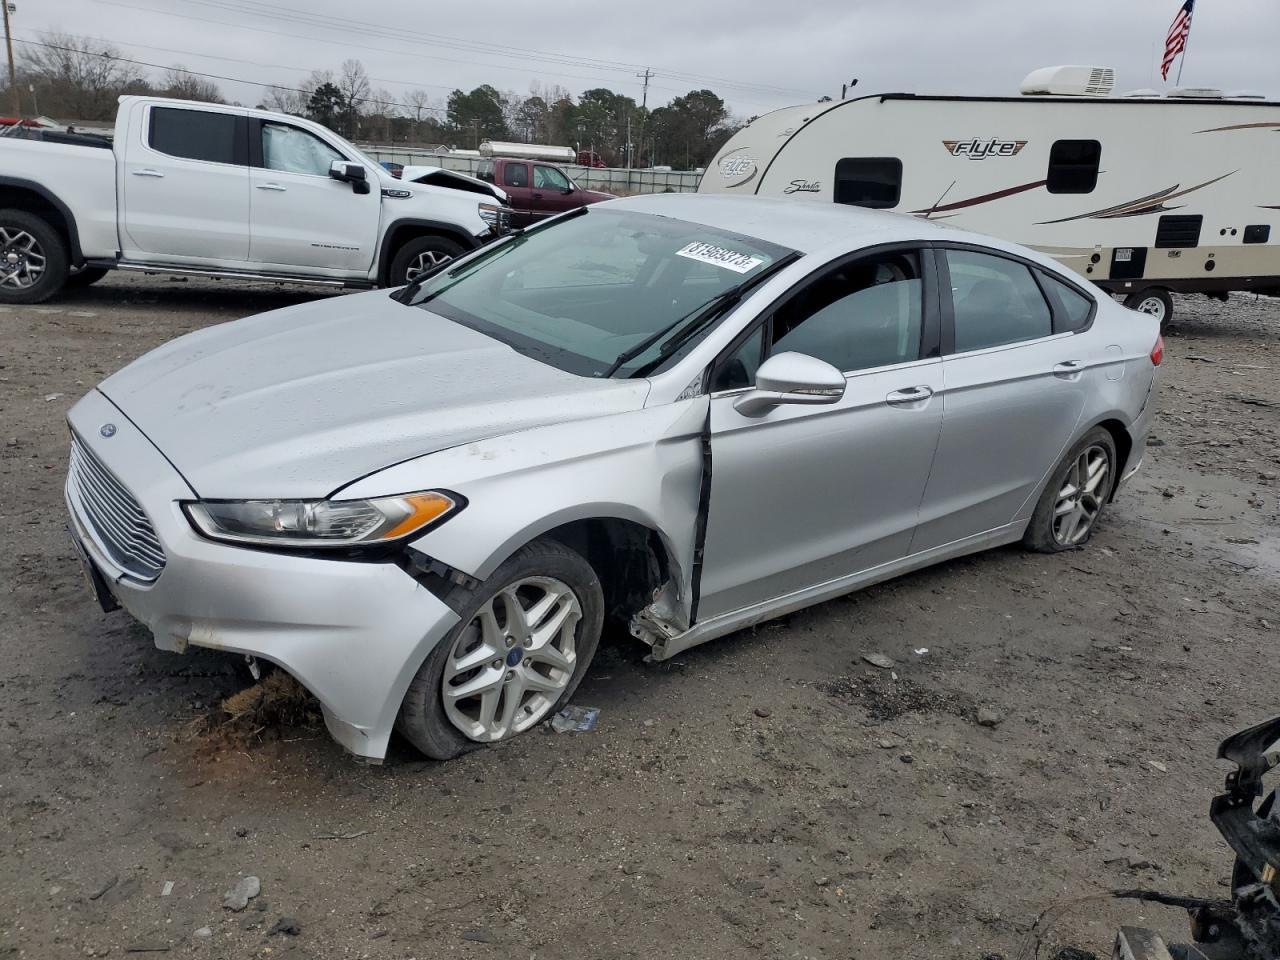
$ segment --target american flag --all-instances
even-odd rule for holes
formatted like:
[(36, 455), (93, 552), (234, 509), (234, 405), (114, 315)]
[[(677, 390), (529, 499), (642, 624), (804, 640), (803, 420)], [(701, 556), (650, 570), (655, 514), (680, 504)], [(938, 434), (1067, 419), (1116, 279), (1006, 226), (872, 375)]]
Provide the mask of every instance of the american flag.
[(1167, 35), (1161, 70), (1163, 79), (1167, 81), (1169, 72), (1175, 59), (1185, 51), (1191, 26), (1193, 10), (1195, 0), (1186, 0), (1176, 16)]

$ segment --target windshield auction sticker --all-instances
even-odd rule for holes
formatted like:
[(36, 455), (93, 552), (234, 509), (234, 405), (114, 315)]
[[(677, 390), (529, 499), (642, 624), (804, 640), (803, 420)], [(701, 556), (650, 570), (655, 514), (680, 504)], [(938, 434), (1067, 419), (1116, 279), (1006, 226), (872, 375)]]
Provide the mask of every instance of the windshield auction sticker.
[(749, 272), (764, 262), (763, 258), (752, 256), (703, 242), (693, 242), (675, 252), (679, 256), (721, 267), (742, 274)]

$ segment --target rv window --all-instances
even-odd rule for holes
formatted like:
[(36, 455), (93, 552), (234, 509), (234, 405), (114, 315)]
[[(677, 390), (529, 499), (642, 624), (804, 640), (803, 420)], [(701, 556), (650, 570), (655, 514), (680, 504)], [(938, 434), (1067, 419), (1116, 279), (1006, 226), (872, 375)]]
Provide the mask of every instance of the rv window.
[(770, 353), (793, 351), (817, 357), (846, 372), (908, 362), (919, 358), (922, 323), (922, 283), (917, 254), (913, 252), (897, 252), (850, 263), (826, 273), (781, 307), (773, 316)]
[(902, 161), (896, 158), (843, 158), (836, 164), (834, 202), (873, 208), (891, 208), (897, 205), (900, 198), (903, 170)]
[(1029, 269), (1021, 263), (1001, 257), (963, 250), (946, 250), (946, 257), (951, 282), (954, 322), (955, 352), (960, 353), (1045, 337), (1052, 333), (1052, 321), (1050, 309)]
[(1085, 328), (1089, 323), (1094, 304), (1093, 300), (1069, 285), (1041, 271), (1039, 275), (1052, 298), (1057, 300), (1059, 307), (1059, 319), (1054, 332), (1074, 332)]
[(1053, 143), (1051, 148), (1047, 178), (1047, 188), (1050, 193), (1065, 194), (1082, 194), (1092, 192), (1096, 185), (1100, 166), (1101, 146), (1097, 140), (1060, 140)]

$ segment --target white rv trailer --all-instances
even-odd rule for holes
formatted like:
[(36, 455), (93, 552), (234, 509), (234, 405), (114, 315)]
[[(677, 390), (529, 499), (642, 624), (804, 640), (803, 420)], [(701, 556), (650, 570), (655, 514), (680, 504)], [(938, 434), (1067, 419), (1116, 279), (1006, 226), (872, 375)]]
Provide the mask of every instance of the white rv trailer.
[(1228, 97), (1219, 91), (1196, 89), (1113, 97), (1114, 74), (1106, 68), (1059, 67), (1036, 71), (1025, 80), (1020, 98), (885, 94), (785, 108), (757, 118), (728, 141), (703, 176), (698, 191), (790, 197), (890, 209), (1019, 242), (1054, 257), (1134, 307), (1168, 320), (1172, 310), (1169, 292), (1199, 292), (1225, 299), (1227, 292), (1246, 290), (1280, 294), (1280, 238), (1272, 229), (1280, 218), (1280, 105), (1247, 92)]

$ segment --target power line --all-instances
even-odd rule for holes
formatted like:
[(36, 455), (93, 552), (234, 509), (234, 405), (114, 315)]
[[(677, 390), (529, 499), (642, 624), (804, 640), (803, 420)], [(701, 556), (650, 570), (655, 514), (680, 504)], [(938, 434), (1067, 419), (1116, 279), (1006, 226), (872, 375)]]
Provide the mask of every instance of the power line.
[[(227, 82), (242, 83), (267, 88), (273, 88), (310, 95), (313, 91), (303, 88), (242, 78), (191, 70), (184, 67), (159, 64), (132, 58), (102, 53), (90, 54), (114, 61), (162, 70), (166, 70), (202, 78)], [(81, 49), (45, 42), (14, 37), (13, 42), (71, 53), (83, 54), (87, 52)], [(415, 106), (398, 101), (372, 97), (353, 97), (351, 102), (373, 104), (381, 106), (396, 106), (408, 110), (418, 110)], [(439, 112), (444, 112), (442, 108), (424, 108)]]
[[(348, 48), (362, 46), (351, 42), (351, 34), (418, 46), (437, 46), (474, 54), (618, 72), (630, 72), (633, 66), (639, 66), (495, 44), (434, 35), (399, 29), (393, 32), (373, 26), (357, 24), (304, 10), (241, 0), (186, 0), (188, 2), (242, 16), (250, 16), (286, 22), (295, 28), (299, 23), (324, 30), (340, 31), (345, 39), (339, 42), (313, 36), (305, 39), (338, 44)], [(675, 71), (663, 71), (661, 76), (697, 83), (711, 82), (759, 96), (813, 96), (807, 93), (780, 87)], [(258, 25), (252, 26), (123, 2), (119, 0), (98, 0), (102, 3), (158, 14), (295, 39), (300, 36), (296, 29), (284, 34)], [(603, 78), (563, 72), (557, 76), (597, 81)], [(525, 67), (484, 63), (498, 69), (530, 72)], [(367, 46), (362, 47), (405, 56), (409, 51)], [(475, 65), (475, 59), (459, 61), (433, 54), (433, 59)], [(660, 88), (679, 95), (682, 91), (670, 88)]]

